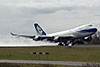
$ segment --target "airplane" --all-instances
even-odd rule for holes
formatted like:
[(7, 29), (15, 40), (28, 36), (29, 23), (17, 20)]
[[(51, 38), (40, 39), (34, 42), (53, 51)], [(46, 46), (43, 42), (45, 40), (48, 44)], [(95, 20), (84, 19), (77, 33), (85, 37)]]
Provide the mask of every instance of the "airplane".
[(20, 35), (12, 33), (11, 34), (11, 35), (19, 37), (31, 38), (32, 39), (35, 41), (47, 41), (51, 42), (58, 43), (59, 46), (65, 46), (72, 47), (73, 46), (80, 41), (82, 41), (87, 42), (92, 40), (92, 35), (96, 33), (97, 32), (97, 28), (92, 25), (93, 24), (88, 24), (77, 27), (73, 29), (63, 31), (55, 33), (49, 34), (46, 33), (41, 26), (37, 23), (34, 24), (34, 25), (37, 35), (30, 36), (26, 35)]

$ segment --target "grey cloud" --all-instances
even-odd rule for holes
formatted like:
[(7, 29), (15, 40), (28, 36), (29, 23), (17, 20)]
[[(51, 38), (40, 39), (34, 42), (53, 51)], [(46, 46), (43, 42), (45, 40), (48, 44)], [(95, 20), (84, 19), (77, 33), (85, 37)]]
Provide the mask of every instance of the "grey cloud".
[[(58, 0), (60, 1), (56, 0), (50, 0), (52, 1), (43, 0), (32, 0), (34, 1), (30, 0), (31, 1), (23, 0), (18, 1), (20, 0), (10, 0), (12, 1), (8, 0), (5, 0), (0, 2), (1, 4), (0, 12), (3, 18), (3, 16), (5, 17), (6, 15), (7, 18), (10, 17), (8, 18), (12, 17), (10, 18), (14, 17), (18, 17), (16, 18), (21, 17), (31, 17), (38, 14), (49, 14), (54, 13), (58, 11), (63, 11), (61, 10), (70, 11), (68, 12), (80, 9), (84, 9), (85, 11), (86, 8), (90, 8), (90, 6), (93, 6), (94, 9), (94, 6), (98, 6), (97, 7), (100, 5), (97, 5), (98, 3), (98, 0), (95, 0), (92, 2), (89, 0), (90, 1), (84, 0), (85, 1), (81, 0), (77, 1), (73, 0), (69, 1), (71, 0)], [(93, 3), (91, 4), (88, 3)], [(3, 1), (3, 5), (2, 3)], [(97, 4), (95, 4), (96, 2)], [(3, 13), (4, 15), (2, 15)]]
[(21, 18), (25, 17), (23, 18), (27, 17), (25, 18), (34, 16), (38, 14), (47, 14), (54, 13), (58, 11), (65, 10), (69, 11), (73, 9), (74, 8), (69, 7), (57, 8), (53, 8), (41, 9), (30, 7), (6, 7), (8, 6), (4, 7), (5, 6), (1, 7), (0, 8), (0, 18)]
[(9, 35), (9, 32), (12, 31), (20, 33), (32, 34), (34, 33), (33, 24), (34, 22), (38, 20), (41, 25), (42, 23), (42, 25), (47, 31), (51, 32), (64, 30), (72, 27), (72, 26), (74, 27), (80, 24), (88, 23), (90, 19), (91, 20), (92, 18), (92, 20), (96, 18), (100, 19), (98, 15), (100, 15), (100, 8), (99, 10), (100, 5), (100, 1), (98, 0), (76, 0), (78, 1), (74, 0), (48, 0), (50, 1), (46, 0), (0, 0), (0, 31), (2, 35), (5, 34), (5, 35)]
[(46, 13), (52, 13), (63, 10), (70, 11), (74, 9), (78, 9), (82, 8), (85, 9), (83, 8), (95, 7), (95, 6), (99, 7), (98, 2), (98, 0), (92, 0), (94, 1), (87, 0), (89, 1), (85, 0), (77, 0), (79, 1), (73, 0), (53, 0), (49, 1), (45, 0), (32, 0), (34, 1), (30, 0), (31, 1), (23, 0), (18, 1), (20, 0), (4, 0), (2, 5), (2, 0), (1, 3), (1, 8), (3, 5), (4, 8), (2, 9), (7, 9), (4, 11), (7, 11), (12, 14), (15, 15), (13, 14), (17, 15), (15, 14), (19, 15), (17, 14), (21, 15), (22, 13), (22, 16), (24, 12), (25, 14), (31, 16), (29, 15), (33, 13), (34, 14), (43, 14), (41, 13), (46, 14), (44, 13), (48, 14)]

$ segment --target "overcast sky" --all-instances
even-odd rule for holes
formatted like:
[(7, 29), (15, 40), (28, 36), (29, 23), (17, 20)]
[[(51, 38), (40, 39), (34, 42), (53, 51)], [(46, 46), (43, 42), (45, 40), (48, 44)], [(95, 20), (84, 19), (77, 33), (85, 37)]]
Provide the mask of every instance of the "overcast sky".
[(95, 24), (95, 20), (99, 21), (100, 19), (100, 0), (0, 0), (0, 36), (7, 35), (8, 37), (10, 32), (14, 32), (20, 34), (34, 35), (35, 33), (33, 26), (34, 22), (38, 22), (46, 31), (46, 32), (51, 33), (59, 31), (65, 30), (79, 26), (83, 24), (86, 24), (92, 22), (90, 21), (94, 21)]

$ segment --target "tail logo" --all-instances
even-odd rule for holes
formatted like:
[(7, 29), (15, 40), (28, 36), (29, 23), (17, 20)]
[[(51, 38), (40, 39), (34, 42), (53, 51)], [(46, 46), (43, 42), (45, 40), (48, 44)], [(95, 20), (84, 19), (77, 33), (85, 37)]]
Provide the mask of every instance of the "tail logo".
[(37, 30), (39, 34), (43, 34), (43, 32), (41, 28), (37, 26)]
[(37, 24), (34, 24), (36, 31), (39, 35), (46, 35), (46, 34), (40, 26), (36, 23)]

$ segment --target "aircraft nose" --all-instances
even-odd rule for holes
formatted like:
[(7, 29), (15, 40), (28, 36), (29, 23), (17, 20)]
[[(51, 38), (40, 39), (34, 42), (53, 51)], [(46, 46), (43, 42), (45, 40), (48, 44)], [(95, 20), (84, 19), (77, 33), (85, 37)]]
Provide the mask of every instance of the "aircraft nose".
[(94, 31), (92, 32), (97, 32), (97, 28), (94, 28), (90, 30)]

